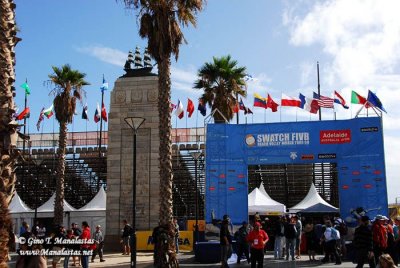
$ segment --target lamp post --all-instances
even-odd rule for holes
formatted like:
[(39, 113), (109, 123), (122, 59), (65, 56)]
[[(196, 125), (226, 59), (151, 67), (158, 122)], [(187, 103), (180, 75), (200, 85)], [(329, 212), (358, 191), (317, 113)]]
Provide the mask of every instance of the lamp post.
[(132, 201), (133, 205), (132, 210), (132, 226), (133, 232), (131, 240), (131, 268), (135, 268), (136, 266), (136, 210), (136, 144), (137, 134), (138, 130), (145, 120), (144, 118), (140, 117), (128, 117), (124, 118), (124, 120), (133, 131), (133, 164), (132, 197)]
[(190, 153), (193, 158), (195, 161), (195, 191), (196, 189), (195, 196), (195, 243), (198, 242), (199, 238), (198, 219), (198, 187), (197, 168), (197, 163), (199, 156), (200, 158), (201, 153), (200, 151), (196, 151)]
[(35, 194), (34, 192), (35, 198), (35, 204), (34, 221), (34, 225), (36, 224), (37, 218), (37, 207), (38, 189), (37, 189), (39, 177), (39, 168), (43, 161), (43, 159), (39, 159), (35, 156), (32, 160), (36, 167), (36, 172), (35, 189)]

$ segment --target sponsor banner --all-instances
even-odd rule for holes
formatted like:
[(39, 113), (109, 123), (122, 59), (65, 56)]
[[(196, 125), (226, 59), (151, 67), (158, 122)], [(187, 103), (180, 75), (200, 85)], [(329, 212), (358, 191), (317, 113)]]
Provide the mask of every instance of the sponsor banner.
[(270, 146), (281, 146), (304, 145), (308, 145), (310, 142), (310, 136), (308, 132), (279, 132), (277, 133), (251, 134), (246, 135), (245, 140), (246, 144), (251, 147), (255, 146), (259, 147)]
[[(187, 231), (195, 231), (195, 222), (197, 221), (193, 220), (187, 220)], [(199, 231), (205, 231), (205, 220), (198, 220), (198, 225)]]
[[(152, 235), (152, 231), (137, 231), (136, 234), (137, 246), (137, 250), (148, 251), (153, 251), (155, 246), (151, 243), (153, 242)], [(191, 231), (180, 231), (179, 236), (178, 242), (179, 244), (179, 250), (192, 251), (193, 249), (193, 232)]]
[(378, 132), (379, 128), (378, 130), (378, 127), (364, 127), (359, 130), (362, 132)]
[(301, 159), (304, 160), (314, 160), (314, 155), (312, 154), (308, 154), (306, 155), (301, 155)]
[(334, 153), (327, 153), (323, 154), (318, 154), (318, 159), (336, 159), (336, 154)]
[(351, 133), (350, 129), (346, 129), (348, 130), (324, 130), (320, 131), (320, 143), (323, 144), (333, 144), (350, 143), (351, 141)]

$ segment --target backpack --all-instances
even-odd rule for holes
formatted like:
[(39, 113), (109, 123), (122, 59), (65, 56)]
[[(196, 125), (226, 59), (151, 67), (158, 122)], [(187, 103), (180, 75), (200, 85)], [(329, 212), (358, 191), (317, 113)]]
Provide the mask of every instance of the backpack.
[(388, 234), (387, 229), (385, 226), (381, 225), (374, 225), (373, 230), (373, 241), (375, 245), (376, 245), (381, 249), (386, 249), (388, 244)]
[(337, 226), (339, 232), (341, 236), (343, 236), (347, 235), (348, 231), (347, 225), (342, 221), (338, 226), (338, 228)]
[(331, 228), (331, 238), (334, 240), (339, 240), (340, 238), (340, 232), (334, 228), (332, 226)]
[(296, 238), (297, 230), (295, 225), (293, 224), (287, 224), (284, 229), (284, 233), (285, 237), (291, 239)]

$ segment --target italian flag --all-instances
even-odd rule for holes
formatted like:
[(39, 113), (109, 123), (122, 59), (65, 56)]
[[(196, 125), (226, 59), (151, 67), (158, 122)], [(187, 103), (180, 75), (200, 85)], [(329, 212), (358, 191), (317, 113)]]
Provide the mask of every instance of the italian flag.
[(52, 114), (53, 116), (53, 103), (50, 108), (49, 106), (49, 108), (44, 110), (43, 113), (48, 119), (51, 118)]
[(367, 100), (354, 91), (352, 91), (351, 99), (351, 103), (356, 104), (362, 104), (362, 105), (366, 103)]

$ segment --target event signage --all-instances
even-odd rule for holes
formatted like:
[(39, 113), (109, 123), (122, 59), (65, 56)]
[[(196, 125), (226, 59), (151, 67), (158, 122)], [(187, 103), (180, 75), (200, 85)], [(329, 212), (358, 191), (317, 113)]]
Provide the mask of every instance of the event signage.
[(300, 145), (309, 145), (309, 132), (294, 132), (288, 133), (282, 132), (284, 133), (272, 133), (258, 134), (254, 135), (250, 134), (246, 135), (245, 141), (248, 146), (277, 146)]
[[(254, 165), (334, 163), (337, 168), (339, 201), (340, 212), (343, 218), (353, 217), (353, 212), (362, 208), (368, 212), (368, 216), (372, 217), (378, 214), (387, 215), (388, 210), (382, 127), (381, 117), (365, 117), (346, 120), (338, 120), (253, 124), (208, 124), (207, 129), (206, 164), (206, 225), (222, 218), (224, 214), (229, 214), (234, 224), (240, 224), (248, 218), (248, 207), (247, 203), (248, 193), (248, 165)], [(365, 165), (371, 168), (365, 169)]]

